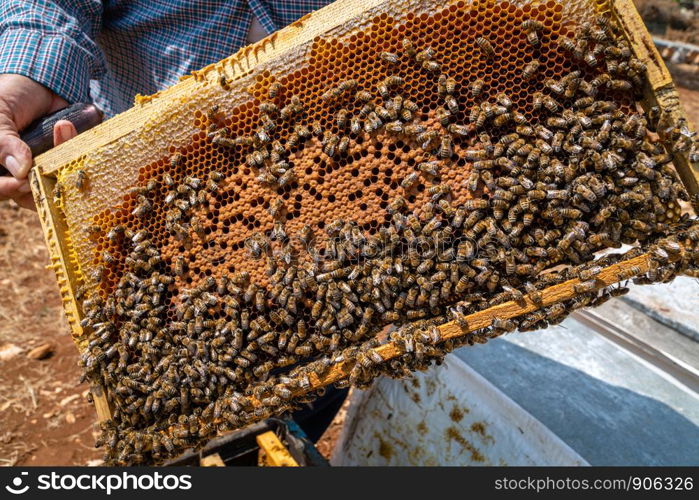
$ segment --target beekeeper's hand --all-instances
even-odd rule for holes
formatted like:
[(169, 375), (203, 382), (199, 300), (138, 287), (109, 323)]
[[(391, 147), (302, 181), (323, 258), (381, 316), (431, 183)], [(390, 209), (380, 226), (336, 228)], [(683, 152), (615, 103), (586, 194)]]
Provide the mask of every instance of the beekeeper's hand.
[[(0, 74), (0, 162), (12, 175), (0, 176), (0, 200), (12, 199), (19, 205), (26, 208), (33, 208), (34, 204), (27, 180), (27, 176), (32, 164), (32, 156), (29, 148), (19, 137), (19, 132), (36, 119), (60, 110), (68, 105), (66, 101), (45, 87), (29, 78), (15, 74)], [(75, 128), (70, 122), (61, 119), (54, 127), (54, 145), (57, 145), (77, 135)]]

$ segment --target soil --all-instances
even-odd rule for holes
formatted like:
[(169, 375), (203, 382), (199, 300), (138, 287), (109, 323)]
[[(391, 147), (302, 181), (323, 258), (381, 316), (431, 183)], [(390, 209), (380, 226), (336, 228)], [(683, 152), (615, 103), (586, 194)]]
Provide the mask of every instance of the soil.
[[(53, 271), (46, 268), (48, 256), (36, 212), (18, 209), (12, 202), (0, 202), (0, 465), (97, 465), (101, 463), (101, 453), (93, 447), (96, 435), (94, 407), (86, 400), (88, 386), (79, 382), (78, 357), (63, 312)], [(317, 445), (322, 455), (328, 459), (341, 432), (346, 412), (345, 405)], [(692, 123), (699, 123), (699, 92), (680, 88), (681, 100)], [(41, 360), (29, 359), (26, 354), (32, 349), (49, 341), (54, 347), (53, 355)]]
[(699, 91), (690, 90), (680, 87), (679, 89), (680, 100), (681, 104), (687, 115), (687, 117), (692, 124), (699, 124)]
[(328, 428), (316, 444), (316, 447), (321, 455), (330, 461), (335, 446), (341, 434), (346, 416), (347, 410), (349, 406), (351, 398), (351, 391), (342, 406)]
[[(48, 255), (36, 212), (18, 209), (11, 202), (0, 202), (0, 352), (17, 353), (7, 359), (0, 360), (0, 465), (82, 465), (94, 462), (102, 456), (94, 447), (93, 424), (96, 412), (86, 399), (88, 385), (79, 383), (78, 355), (71, 338), (60, 300), (53, 272), (47, 269)], [(48, 342), (52, 345), (52, 355), (41, 360), (31, 359), (26, 355), (30, 350)]]
[(699, 9), (683, 9), (676, 0), (633, 0), (646, 25), (647, 29), (655, 36), (670, 40), (694, 44), (699, 43)]

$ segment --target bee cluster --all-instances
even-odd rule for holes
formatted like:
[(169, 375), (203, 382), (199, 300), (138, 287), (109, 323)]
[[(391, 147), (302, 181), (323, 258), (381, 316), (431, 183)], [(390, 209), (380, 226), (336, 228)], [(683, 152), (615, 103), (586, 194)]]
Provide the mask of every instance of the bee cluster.
[[(641, 114), (631, 105), (644, 82), (645, 69), (604, 16), (582, 24), (575, 37), (558, 40), (576, 68), (558, 80), (542, 76), (536, 59), (522, 69), (522, 80), (542, 80), (542, 88), (531, 96), (536, 119), (527, 118), (504, 91), (488, 99), (483, 79), (462, 83), (433, 48), (417, 46), (408, 36), (402, 40), (400, 52), (381, 52), (377, 62), (391, 68), (407, 64), (422, 70), (441, 103), (430, 120), (423, 119), (420, 106), (404, 93), (405, 77), (391, 73), (371, 91), (354, 78), (341, 81), (324, 92), (320, 102), (331, 109), (338, 134), (328, 130), (318, 121), (306, 122), (303, 100), (293, 95), (282, 101), (283, 85), (274, 83), (258, 106), (260, 126), (249, 135), (235, 135), (221, 124), (219, 108), (209, 110), (208, 141), (225, 151), (245, 151), (245, 162), (262, 186), (287, 190), (298, 176), (291, 157), (315, 141), (329, 160), (345, 157), (353, 142), (380, 132), (391, 135), (418, 151), (421, 159), (399, 182), (405, 196), (395, 196), (386, 207), (386, 223), (371, 234), (351, 219), (327, 221), (320, 230), (309, 225), (288, 233), (283, 198), (272, 199), (267, 210), (274, 220), (272, 228), (252, 231), (243, 243), (250, 258), (265, 261), (267, 285), (255, 281), (248, 271), (206, 277), (173, 295), (173, 285), (189, 273), (184, 257), (165, 258), (151, 230), (114, 225), (106, 237), (126, 253), (123, 272), (109, 297), (94, 294), (82, 301), (83, 325), (90, 338), (81, 359), (87, 379), (106, 387), (114, 417), (102, 427), (108, 462), (123, 464), (158, 462), (203, 443), (217, 433), (293, 408), (323, 393), (310, 385), (309, 373), (323, 374), (341, 360), (356, 360), (349, 379), (338, 384), (365, 386), (377, 375), (403, 376), (437, 361), (458, 345), (479, 343), (512, 330), (532, 330), (561, 322), (572, 309), (599, 304), (628, 290), (623, 286), (597, 291), (595, 277), (603, 267), (630, 255), (612, 254), (596, 259), (597, 251), (632, 243), (653, 255), (648, 273), (632, 268), (617, 278), (645, 283), (668, 281), (680, 272), (697, 272), (699, 233), (691, 221), (671, 222), (666, 207), (688, 197), (672, 165), (669, 152), (694, 152), (693, 134), (684, 123), (672, 123), (659, 108)], [(210, 171), (205, 178), (182, 174), (182, 155), (174, 154), (170, 162), (171, 170), (128, 193), (135, 201), (132, 215), (145, 224), (152, 215), (155, 192), (163, 191), (166, 232), (183, 245), (208, 238), (200, 213), (227, 178), (224, 172)], [(515, 319), (494, 318), (492, 326), (443, 342), (435, 326), (451, 320), (468, 329), (466, 315), (526, 295), (538, 302), (543, 288), (577, 276), (576, 297)], [(465, 183), (469, 198), (456, 197), (455, 187), (442, 179), (458, 158), (470, 167)], [(386, 363), (376, 349), (384, 341), (376, 334), (389, 324), (399, 326), (387, 338), (400, 348), (401, 355)], [(540, 46), (546, 26), (530, 18), (520, 28), (533, 50)], [(425, 205), (411, 209), (410, 196), (421, 182), (430, 182)], [(497, 57), (492, 43), (483, 35), (474, 41), (488, 60)], [(103, 252), (103, 266), (114, 265), (114, 255)], [(104, 267), (97, 267), (90, 279), (99, 284)], [(274, 137), (282, 125), (291, 131), (287, 138)], [(465, 95), (479, 101), (468, 109), (463, 104)]]

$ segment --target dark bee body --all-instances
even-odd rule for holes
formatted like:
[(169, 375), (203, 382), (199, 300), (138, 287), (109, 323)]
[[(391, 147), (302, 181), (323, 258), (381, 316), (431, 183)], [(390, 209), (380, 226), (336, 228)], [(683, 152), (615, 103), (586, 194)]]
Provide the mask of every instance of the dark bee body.
[(486, 58), (490, 59), (495, 57), (495, 51), (490, 41), (483, 37), (478, 37), (476, 40), (476, 44), (480, 49), (483, 54)]

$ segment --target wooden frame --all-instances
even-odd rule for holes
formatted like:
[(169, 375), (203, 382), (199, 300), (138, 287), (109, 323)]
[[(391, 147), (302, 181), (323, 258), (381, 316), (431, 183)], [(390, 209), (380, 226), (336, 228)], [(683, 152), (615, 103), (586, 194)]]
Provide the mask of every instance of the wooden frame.
[[(632, 0), (610, 0), (610, 7), (611, 13), (624, 31), (625, 35), (630, 43), (636, 57), (646, 65), (648, 73), (647, 86), (644, 92), (642, 104), (646, 110), (653, 106), (658, 106), (665, 111), (667, 117), (673, 121), (682, 119), (687, 120), (686, 114), (682, 108), (678, 92), (670, 74), (645, 25)], [(687, 154), (673, 154), (673, 162), (688, 192), (692, 198), (692, 202), (695, 212), (699, 213), (699, 163), (691, 163)]]
[[(164, 126), (183, 106), (194, 109), (208, 100), (220, 98), (220, 87), (216, 82), (221, 74), (230, 82), (247, 78), (259, 65), (281, 60), (291, 51), (310, 43), (317, 36), (331, 32), (342, 32), (345, 25), (357, 17), (368, 18), (383, 10), (390, 9), (391, 0), (340, 0), (322, 9), (306, 16), (282, 30), (220, 62), (196, 72), (173, 87), (150, 97), (137, 96), (136, 105), (131, 109), (36, 158), (31, 174), (31, 185), (50, 255), (50, 267), (55, 271), (67, 317), (78, 348), (84, 348), (85, 343), (80, 325), (80, 310), (75, 299), (76, 276), (68, 261), (70, 251), (64, 237), (67, 228), (62, 214), (53, 203), (51, 194), (56, 181), (56, 175), (65, 165), (86, 162), (98, 152), (117, 150), (125, 144), (135, 144), (136, 148), (144, 151), (143, 161), (163, 154), (163, 148), (150, 151), (148, 139), (162, 131)], [(631, 0), (608, 0), (606, 7), (622, 27), (636, 55), (648, 68), (648, 82), (643, 102), (645, 108), (659, 104), (673, 120), (684, 116), (675, 86), (653, 42)], [(468, 316), (469, 328), (464, 330), (454, 323), (446, 323), (439, 328), (443, 339), (454, 338), (488, 326), (496, 316), (502, 319), (515, 318), (539, 308), (527, 297), (524, 303), (508, 302)], [(692, 196), (695, 209), (699, 209), (699, 165), (690, 163), (686, 154), (674, 155), (674, 162), (685, 186)], [(602, 288), (616, 283), (619, 272), (637, 266), (641, 274), (647, 270), (649, 257), (644, 255), (606, 268), (598, 276), (597, 287)], [(574, 298), (576, 279), (541, 291), (545, 306)], [(311, 391), (348, 376), (353, 361), (344, 361), (332, 367), (322, 378), (311, 376)], [(92, 387), (99, 420), (109, 419), (111, 414), (107, 399), (100, 387)], [(390, 343), (377, 349), (383, 360), (389, 360), (399, 355), (398, 349)], [(406, 4), (422, 7), (426, 2), (419, 0), (406, 0)], [(188, 132), (180, 131), (172, 140), (181, 142)]]
[(259, 461), (262, 465), (272, 467), (298, 467), (299, 465), (281, 441), (273, 431), (268, 431), (257, 436), (256, 441), (259, 447)]

